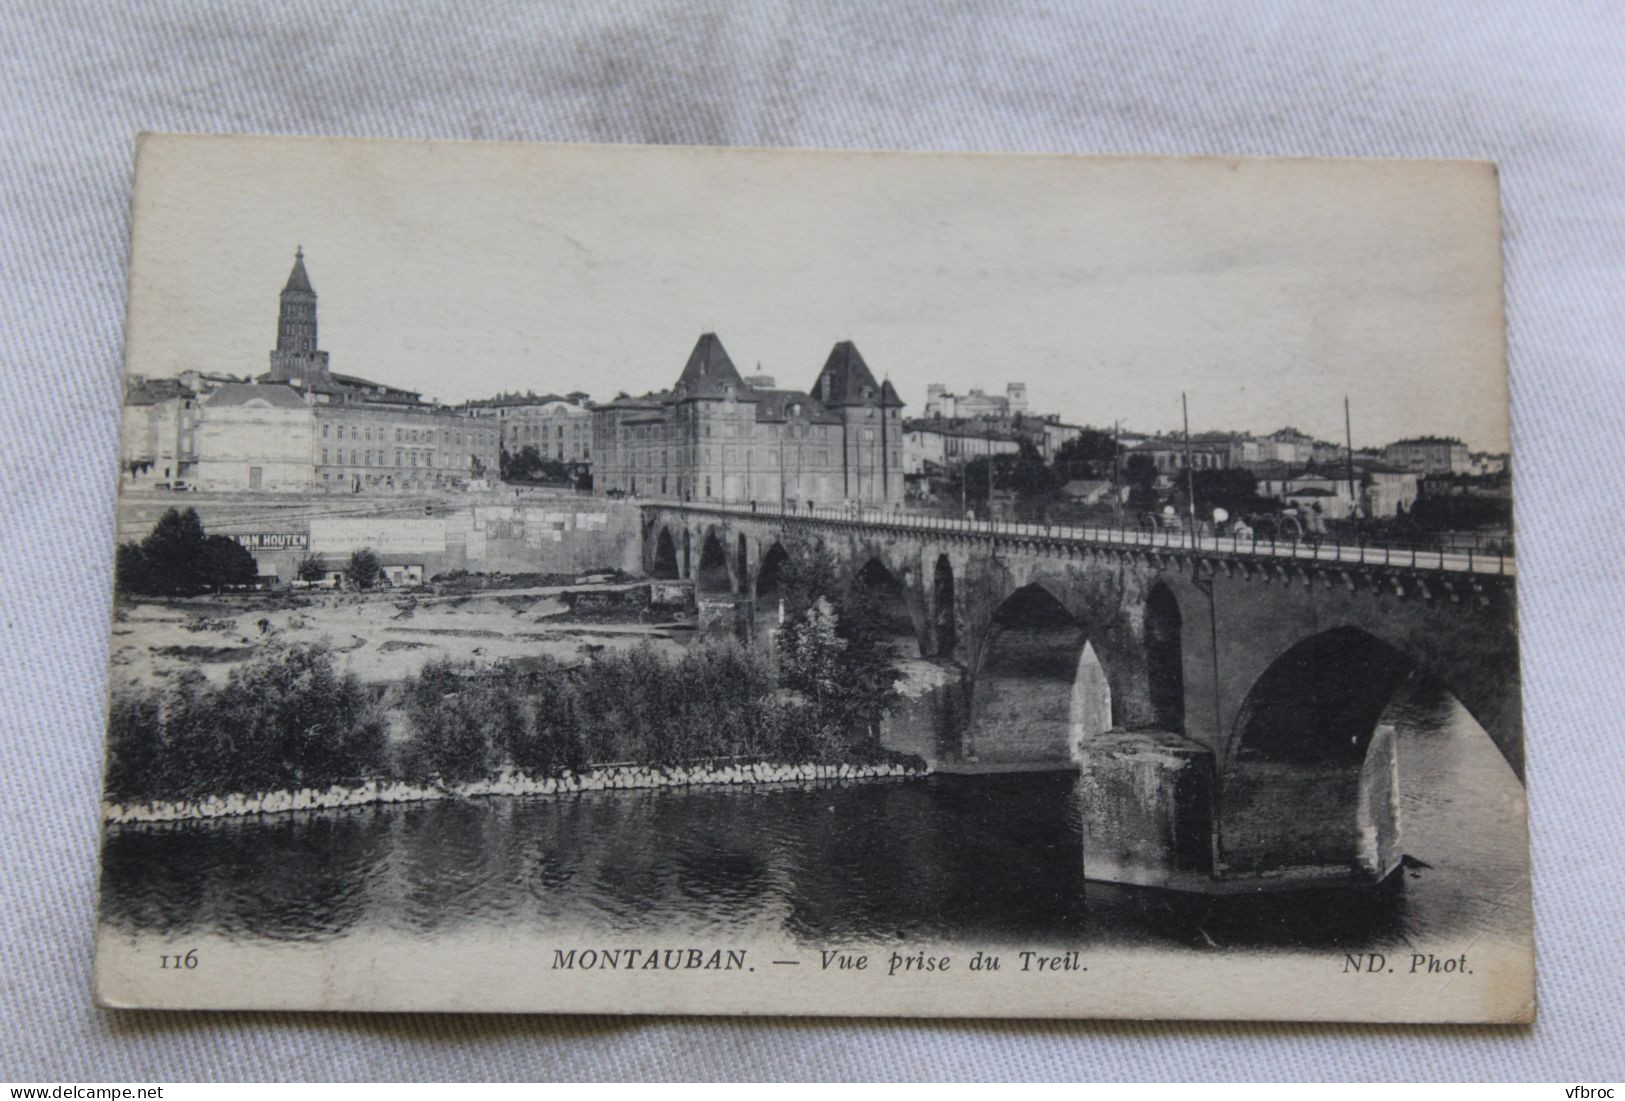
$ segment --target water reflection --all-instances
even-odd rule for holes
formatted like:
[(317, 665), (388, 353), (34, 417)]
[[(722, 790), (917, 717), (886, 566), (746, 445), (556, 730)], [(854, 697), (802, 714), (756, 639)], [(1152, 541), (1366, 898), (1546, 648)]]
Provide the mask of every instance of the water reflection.
[(482, 926), (513, 934), (587, 925), (606, 934), (789, 935), (827, 945), (903, 938), (1014, 942), (1337, 947), (1376, 946), (1488, 928), (1514, 934), (1528, 927), (1527, 852), (1521, 817), (1522, 788), (1483, 733), (1450, 697), (1413, 685), (1385, 716), (1400, 727), (1401, 812), (1412, 868), (1379, 891), (1208, 899), (1085, 882), (1075, 778), (1066, 773), (963, 777), (819, 787), (706, 788), (378, 807), (160, 827), (110, 828), (103, 867), (103, 921), (118, 929), (179, 934), (204, 931), (265, 940), (323, 940), (377, 928), (429, 934)]

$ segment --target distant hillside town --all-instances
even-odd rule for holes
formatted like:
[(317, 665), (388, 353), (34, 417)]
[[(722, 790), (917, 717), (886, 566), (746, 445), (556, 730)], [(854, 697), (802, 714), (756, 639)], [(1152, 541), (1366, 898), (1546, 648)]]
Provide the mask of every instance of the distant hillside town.
[[(717, 333), (701, 333), (669, 389), (596, 401), (584, 392), (505, 392), (452, 407), (386, 382), (334, 371), (318, 340), (317, 297), (300, 248), (280, 296), (275, 343), (266, 372), (247, 378), (192, 369), (174, 378), (129, 378), (125, 392), (121, 472), (127, 485), (177, 491), (338, 495), (432, 494), (530, 486), (598, 495), (785, 507), (878, 507), (1057, 517), (1091, 513), (1255, 516), (1277, 512), (1299, 515), (1307, 524), (1407, 517), (1426, 496), (1509, 501), (1507, 455), (1472, 453), (1461, 439), (1431, 435), (1397, 440), (1379, 449), (1354, 449), (1286, 426), (1263, 436), (1240, 432), (1156, 433), (1065, 423), (1058, 414), (1033, 411), (1025, 382), (1008, 381), (1002, 393), (952, 393), (941, 383), (928, 384), (921, 417), (904, 417), (905, 401), (888, 377), (877, 375), (852, 341), (834, 342), (806, 390), (786, 388), (760, 369), (743, 376)], [(1438, 509), (1451, 526), (1509, 523), (1509, 506), (1477, 504)]]

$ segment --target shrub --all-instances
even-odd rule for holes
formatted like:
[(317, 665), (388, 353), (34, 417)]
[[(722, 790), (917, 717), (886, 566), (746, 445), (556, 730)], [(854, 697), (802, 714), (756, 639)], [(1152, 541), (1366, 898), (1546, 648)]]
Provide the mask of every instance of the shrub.
[(109, 795), (122, 800), (192, 798), (212, 793), (261, 791), (357, 783), (382, 773), (386, 735), (385, 720), (372, 694), (352, 676), (340, 676), (325, 645), (275, 646), (230, 674), (224, 687), (214, 688), (199, 672), (189, 670), (164, 690), (115, 693), (111, 707), (106, 785)]
[(218, 592), (227, 585), (249, 585), (257, 581), (258, 571), (254, 556), (229, 536), (207, 536), (195, 509), (168, 509), (146, 538), (139, 543), (125, 543), (118, 548), (115, 566), (116, 587), (121, 592), (146, 595), (188, 595), (210, 590)]
[(477, 671), (446, 659), (431, 662), (403, 685), (404, 709), (410, 721), (412, 734), (402, 754), (400, 765), (406, 777), (417, 780), (435, 778), (445, 783), (457, 783), (487, 777), (496, 770), (500, 749), (514, 744), (528, 727), (528, 714), (509, 670)]
[(582, 734), (574, 672), (555, 659), (543, 658), (520, 675), (518, 687), (528, 706), (530, 722), (522, 727), (505, 730), (497, 747), (514, 766), (531, 774), (552, 775), (565, 768), (580, 769), (588, 764), (587, 745)]
[(370, 547), (363, 547), (353, 552), (346, 565), (345, 576), (349, 584), (361, 590), (371, 589), (382, 578), (383, 570), (380, 558)]
[(253, 585), (258, 579), (258, 567), (253, 555), (232, 538), (219, 535), (205, 537), (199, 564), (199, 579), (217, 592), (229, 585)]
[(141, 544), (137, 542), (129, 542), (118, 545), (115, 561), (115, 587), (121, 593), (146, 593), (154, 590), (150, 567)]

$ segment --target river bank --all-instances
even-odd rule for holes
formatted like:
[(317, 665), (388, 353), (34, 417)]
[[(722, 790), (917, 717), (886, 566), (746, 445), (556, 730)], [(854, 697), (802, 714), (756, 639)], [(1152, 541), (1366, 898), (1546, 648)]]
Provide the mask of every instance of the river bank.
[(552, 796), (583, 792), (716, 785), (795, 783), (923, 777), (931, 771), (922, 763), (892, 762), (877, 763), (799, 764), (765, 762), (679, 766), (613, 766), (578, 772), (566, 770), (557, 776), (535, 777), (510, 768), (488, 779), (445, 785), (426, 785), (395, 781), (371, 781), (355, 786), (335, 785), (319, 791), (307, 788), (251, 794), (233, 793), (194, 800), (158, 801), (126, 804), (103, 803), (103, 822), (109, 824), (175, 822), (400, 803), (498, 796)]

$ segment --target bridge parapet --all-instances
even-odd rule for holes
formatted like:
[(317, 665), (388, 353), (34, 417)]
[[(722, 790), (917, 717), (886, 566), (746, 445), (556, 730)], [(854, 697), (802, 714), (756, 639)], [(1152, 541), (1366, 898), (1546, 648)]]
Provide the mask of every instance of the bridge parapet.
[(1292, 573), (1338, 577), (1352, 589), (1382, 577), (1457, 578), (1463, 585), (1443, 585), (1443, 594), (1457, 600), (1466, 592), (1484, 596), (1486, 584), (1515, 585), (1516, 558), (1499, 548), (1436, 546), (1365, 540), (1260, 538), (1256, 535), (1212, 535), (1170, 530), (959, 519), (894, 510), (821, 508), (804, 509), (681, 502), (648, 502), (643, 508), (776, 524), (787, 529), (860, 530), (933, 539), (1026, 545), (1035, 553), (1100, 552), (1140, 556), (1157, 565), (1164, 559), (1180, 565), (1205, 562), (1212, 572), (1290, 579)]

